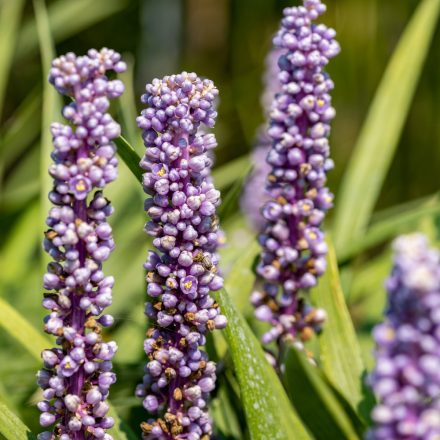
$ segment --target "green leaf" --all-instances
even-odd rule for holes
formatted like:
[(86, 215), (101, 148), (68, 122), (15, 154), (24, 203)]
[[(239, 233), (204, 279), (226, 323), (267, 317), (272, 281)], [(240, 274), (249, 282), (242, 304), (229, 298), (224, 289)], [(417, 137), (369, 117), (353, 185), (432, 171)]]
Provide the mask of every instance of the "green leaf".
[(310, 439), (309, 435), (291, 406), (287, 396), (274, 370), (267, 360), (259, 342), (255, 337), (248, 325), (238, 311), (224, 289), (219, 292), (218, 300), (223, 312), (228, 320), (228, 325), (224, 331), (226, 337), (240, 387), (241, 396), (245, 411), (251, 440), (291, 440)]
[(0, 18), (0, 41), (2, 42), (0, 45), (0, 119), (1, 119), (6, 88), (8, 77), (9, 77), (11, 64), (16, 42), (18, 25), (21, 17), (24, 4), (24, 0), (6, 0), (1, 3)]
[(39, 208), (38, 203), (33, 203), (22, 215), (15, 224), (0, 252), (0, 266), (2, 270), (0, 274), (0, 279), (2, 283), (7, 283), (22, 279), (21, 277), (30, 271), (28, 266), (35, 251), (38, 238), (39, 224), (34, 220), (38, 218)]
[(398, 143), (423, 66), (435, 28), (440, 8), (440, 0), (423, 0), (420, 4), (401, 38), (383, 77), (374, 99), (354, 150), (353, 155), (342, 181), (340, 192), (337, 197), (333, 229), (337, 253), (342, 251), (365, 232)]
[(0, 434), (7, 440), (32, 440), (37, 438), (22, 421), (12, 412), (9, 409), (4, 403), (0, 401)]
[(299, 414), (317, 440), (338, 439), (345, 439), (354, 440), (362, 437), (362, 422), (358, 419), (354, 428), (352, 422), (318, 368), (312, 366), (303, 353), (290, 345), (287, 349), (284, 357), (285, 367), (284, 381), (290, 398)]
[[(428, 200), (424, 198), (423, 201), (416, 205), (412, 202), (409, 210), (395, 208), (396, 214), (381, 221), (375, 222), (369, 227), (364, 236), (356, 239), (346, 247), (338, 255), (339, 262), (356, 255), (393, 237), (403, 232), (410, 232), (421, 219), (434, 216), (440, 214), (440, 203), (437, 199), (434, 204), (432, 197)], [(435, 196), (436, 199), (439, 197)]]
[(225, 281), (225, 287), (230, 296), (230, 297), (240, 312), (243, 313), (250, 308), (250, 304), (249, 299), (252, 287), (255, 281), (255, 275), (252, 267), (255, 260), (258, 256), (261, 250), (261, 246), (255, 240), (243, 251), (242, 247), (238, 252), (238, 257), (234, 262), (232, 268)]
[(141, 133), (136, 124), (136, 118), (138, 114), (136, 106), (136, 102), (134, 86), (134, 60), (132, 54), (123, 54), (123, 58), (127, 64), (127, 70), (119, 75), (120, 80), (125, 84), (125, 90), (121, 97), (117, 100), (124, 127), (127, 134), (128, 141), (134, 146), (135, 150), (143, 155), (144, 147), (141, 136)]
[(230, 185), (236, 181), (237, 177), (243, 173), (243, 169), (248, 169), (251, 165), (250, 155), (246, 155), (230, 161), (223, 165), (214, 168), (212, 175), (215, 183), (216, 187), (221, 188), (225, 188)]
[(312, 290), (311, 297), (315, 305), (327, 311), (328, 319), (319, 338), (320, 355), (323, 371), (332, 383), (356, 410), (363, 400), (363, 382), (364, 367), (360, 350), (351, 318), (347, 308), (340, 283), (337, 263), (335, 253), (331, 243), (328, 238), (329, 250), (327, 261), (327, 270), (319, 282), (318, 286)]
[[(54, 40), (58, 42), (74, 35), (78, 35), (81, 31), (108, 17), (125, 8), (128, 2), (127, 0), (60, 0), (56, 2), (52, 2), (48, 9), (48, 31), (52, 33)], [(20, 34), (16, 54), (16, 58), (20, 59), (33, 53), (38, 48), (37, 29), (38, 26), (35, 21), (31, 20), (23, 25)]]
[[(61, 102), (60, 97), (54, 88), (47, 80), (52, 61), (55, 56), (55, 51), (50, 29), (48, 14), (46, 9), (45, 0), (33, 0), (34, 11), (41, 57), (42, 68), (43, 72), (43, 96), (42, 117), (41, 138), (40, 161), (40, 179), (41, 183), (40, 187), (41, 195), (41, 227), (45, 228), (45, 219), (50, 207), (48, 195), (52, 188), (52, 181), (48, 173), (48, 169), (50, 165), (51, 161), (52, 140), (50, 130), (50, 126), (59, 116), (61, 112)], [(47, 261), (47, 257), (45, 254), (41, 260)]]
[(0, 153), (5, 165), (8, 166), (18, 158), (32, 142), (36, 139), (41, 127), (40, 118), (35, 116), (40, 113), (41, 106), (41, 92), (35, 89), (27, 95), (13, 115), (9, 119), (2, 128), (2, 138), (0, 144)]
[(240, 196), (243, 185), (248, 175), (252, 168), (252, 164), (248, 164), (243, 166), (241, 170), (236, 173), (234, 182), (232, 186), (227, 193), (218, 210), (218, 216), (223, 220), (229, 215), (237, 209), (237, 202)]
[(142, 183), (142, 174), (145, 172), (139, 165), (141, 158), (132, 146), (128, 142), (124, 137), (121, 136), (114, 140), (117, 147), (117, 152), (123, 161), (127, 166), (138, 181)]
[(109, 405), (108, 415), (114, 419), (115, 423), (113, 428), (107, 432), (112, 436), (114, 440), (136, 440), (139, 438), (131, 429), (127, 424), (120, 419), (116, 411), (112, 405)]
[(40, 355), (43, 350), (53, 345), (50, 339), (41, 334), (13, 307), (2, 298), (0, 298), (0, 326), (5, 330), (18, 342), (39, 362), (42, 360)]

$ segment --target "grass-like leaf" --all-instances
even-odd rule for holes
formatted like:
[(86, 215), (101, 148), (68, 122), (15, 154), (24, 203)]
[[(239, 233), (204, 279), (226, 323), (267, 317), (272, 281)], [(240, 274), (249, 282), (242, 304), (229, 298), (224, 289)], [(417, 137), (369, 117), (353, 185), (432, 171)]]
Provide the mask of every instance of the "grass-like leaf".
[(0, 41), (2, 42), (0, 45), (0, 119), (1, 119), (5, 94), (7, 82), (9, 76), (13, 53), (14, 53), (17, 36), (18, 25), (21, 17), (24, 4), (24, 0), (10, 0), (1, 2), (0, 15)]
[(41, 355), (42, 350), (52, 346), (53, 344), (50, 339), (44, 336), (39, 332), (13, 307), (3, 299), (0, 297), (0, 326), (6, 331), (19, 343), (24, 347), (27, 351), (37, 362), (41, 362)]
[(226, 279), (225, 284), (226, 289), (237, 308), (242, 313), (250, 307), (249, 297), (255, 280), (255, 275), (252, 269), (253, 264), (261, 249), (260, 245), (255, 239), (246, 250), (240, 250), (240, 254), (233, 264), (232, 268)]
[(420, 4), (401, 38), (383, 77), (374, 99), (354, 150), (353, 155), (343, 179), (337, 199), (333, 229), (336, 249), (338, 253), (346, 248), (352, 241), (363, 234), (367, 226), (395, 152), (423, 66), (436, 25), (440, 7), (440, 0), (423, 0)]
[(395, 214), (382, 220), (377, 222), (373, 222), (366, 232), (363, 237), (356, 239), (346, 247), (338, 255), (338, 260), (343, 261), (356, 255), (395, 236), (399, 233), (413, 229), (416, 224), (423, 218), (428, 217), (433, 217), (440, 214), (440, 203), (437, 196), (434, 196), (429, 199), (424, 198), (420, 203), (415, 204), (412, 202), (409, 206), (410, 209), (397, 209)]
[[(76, 35), (83, 30), (108, 17), (124, 9), (129, 4), (127, 0), (60, 0), (52, 2), (48, 9), (49, 20), (48, 21), (49, 29), (53, 36), (55, 41), (59, 42), (71, 36)], [(23, 58), (34, 52), (38, 48), (37, 29), (38, 26), (35, 21), (31, 20), (22, 27), (19, 38), (16, 54), (16, 58)]]
[(0, 401), (0, 434), (7, 440), (36, 440), (36, 437), (29, 429), (4, 403)]
[(124, 137), (121, 136), (114, 140), (117, 147), (118, 154), (127, 166), (138, 181), (142, 183), (142, 175), (145, 171), (138, 165), (141, 159), (137, 152)]
[(318, 368), (312, 366), (303, 353), (291, 346), (287, 346), (284, 358), (285, 368), (284, 382), (289, 395), (297, 411), (317, 440), (340, 439), (354, 440), (362, 437), (362, 424), (361, 420), (355, 420), (355, 426), (328, 384)]
[(251, 440), (292, 440), (311, 439), (291, 405), (288, 398), (274, 370), (268, 362), (259, 342), (253, 334), (247, 323), (238, 311), (224, 289), (219, 292), (219, 302), (223, 312), (228, 317), (228, 325), (224, 332), (228, 343), (230, 354), (232, 358), (240, 387), (241, 398), (245, 409), (249, 432)]
[(319, 307), (323, 308), (328, 313), (328, 319), (324, 326), (323, 333), (319, 336), (320, 358), (324, 372), (331, 382), (349, 402), (355, 410), (359, 410), (363, 399), (363, 381), (364, 367), (354, 327), (346, 304), (340, 283), (336, 256), (332, 245), (328, 239), (329, 251), (327, 262), (327, 270), (319, 282), (318, 286), (312, 290), (312, 300)]
[(243, 174), (243, 170), (250, 170), (251, 162), (249, 154), (235, 159), (225, 164), (215, 168), (212, 174), (216, 187), (221, 188), (225, 188), (232, 184), (236, 181), (237, 177)]
[[(40, 168), (41, 214), (40, 221), (43, 229), (45, 226), (45, 219), (50, 207), (48, 196), (52, 186), (52, 181), (48, 173), (48, 169), (50, 165), (51, 161), (50, 155), (52, 147), (52, 142), (50, 130), (51, 123), (58, 119), (61, 112), (61, 101), (57, 92), (47, 80), (50, 67), (55, 55), (55, 49), (51, 34), (45, 0), (33, 0), (34, 12), (41, 57), (42, 68), (43, 72), (43, 96), (41, 137), (40, 160)], [(42, 261), (47, 261), (47, 256), (43, 255)]]

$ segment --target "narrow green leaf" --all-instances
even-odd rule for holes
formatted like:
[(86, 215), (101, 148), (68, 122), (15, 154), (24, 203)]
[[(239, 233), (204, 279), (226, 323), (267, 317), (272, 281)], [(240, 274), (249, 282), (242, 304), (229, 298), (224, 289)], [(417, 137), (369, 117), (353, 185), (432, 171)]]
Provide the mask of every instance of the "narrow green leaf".
[(127, 166), (138, 181), (142, 183), (142, 175), (144, 172), (142, 168), (141, 169), (139, 165), (141, 158), (132, 146), (128, 142), (124, 137), (120, 136), (114, 141), (117, 147), (117, 152), (123, 161)]
[[(71, 36), (79, 34), (83, 30), (124, 9), (129, 4), (127, 0), (61, 0), (51, 3), (48, 9), (49, 20), (48, 25), (48, 29), (52, 34), (55, 41), (59, 42)], [(20, 59), (27, 56), (35, 51), (38, 47), (37, 30), (38, 25), (32, 19), (23, 26), (21, 30), (16, 53), (16, 58)]]
[(53, 344), (49, 339), (41, 334), (13, 307), (2, 298), (0, 298), (0, 326), (6, 331), (18, 342), (39, 362), (41, 361), (41, 352), (45, 349), (52, 346)]
[(114, 440), (136, 440), (139, 438), (131, 429), (127, 424), (120, 419), (116, 411), (112, 405), (109, 405), (108, 415), (114, 419), (115, 423), (113, 428), (107, 432), (112, 436)]
[(32, 440), (37, 438), (22, 421), (12, 412), (9, 409), (3, 402), (0, 402), (0, 434), (3, 435), (6, 440)]
[(210, 404), (212, 414), (216, 429), (220, 431), (222, 435), (227, 438), (242, 439), (243, 437), (237, 417), (237, 415), (231, 403), (226, 387), (220, 387), (217, 395)]
[(35, 116), (40, 113), (41, 105), (41, 92), (36, 90), (29, 93), (12, 116), (8, 120), (2, 128), (2, 133), (0, 145), (0, 153), (6, 167), (19, 157), (36, 138), (41, 127), (40, 118)]
[(343, 178), (337, 200), (333, 228), (336, 249), (338, 253), (363, 234), (368, 224), (398, 143), (423, 66), (436, 25), (440, 7), (440, 0), (423, 0), (420, 4), (401, 38), (379, 86), (356, 145), (348, 168)]
[(363, 379), (364, 367), (354, 328), (344, 297), (340, 284), (338, 269), (335, 253), (332, 245), (328, 239), (329, 251), (327, 261), (327, 270), (319, 282), (318, 286), (312, 290), (311, 295), (315, 305), (327, 311), (328, 319), (319, 338), (320, 355), (323, 371), (332, 383), (356, 410), (363, 400)]
[(140, 131), (137, 126), (136, 121), (137, 113), (136, 102), (134, 87), (134, 57), (130, 54), (123, 54), (123, 58), (127, 64), (127, 70), (119, 75), (119, 77), (125, 86), (125, 90), (121, 97), (118, 99), (119, 110), (121, 114), (128, 140), (137, 152), (143, 155), (144, 148)]
[(243, 169), (247, 169), (251, 166), (251, 161), (249, 155), (245, 155), (231, 161), (230, 161), (223, 165), (214, 168), (212, 175), (215, 183), (216, 187), (221, 188), (225, 188), (235, 182), (238, 176), (242, 174)]
[(306, 423), (312, 433), (317, 440), (340, 439), (345, 439), (352, 440), (361, 438), (362, 434), (362, 421), (356, 420), (357, 433), (349, 417), (345, 412), (343, 407), (316, 367), (312, 366), (303, 353), (288, 345), (284, 359), (285, 363), (285, 369), (284, 380), (288, 394), (302, 420)]
[(339, 261), (343, 261), (348, 258), (352, 257), (401, 233), (413, 229), (416, 224), (423, 218), (430, 217), (440, 214), (440, 203), (438, 200), (433, 205), (432, 200), (427, 201), (423, 199), (425, 203), (415, 209), (411, 206), (411, 210), (407, 212), (399, 209), (397, 214), (384, 220), (372, 224), (366, 232), (364, 236), (356, 239), (346, 247), (338, 255)]
[(259, 342), (255, 337), (248, 325), (240, 314), (224, 289), (219, 292), (218, 297), (221, 308), (228, 320), (228, 325), (224, 331), (226, 337), (240, 387), (241, 396), (245, 410), (251, 440), (290, 440), (311, 439), (292, 407), (275, 371), (268, 362)]
[(223, 220), (229, 215), (237, 209), (237, 202), (240, 196), (243, 185), (245, 180), (252, 168), (252, 164), (248, 164), (243, 166), (241, 170), (236, 173), (234, 182), (232, 186), (227, 193), (219, 208), (218, 212), (218, 216)]
[(1, 120), (7, 82), (9, 76), (12, 59), (16, 43), (17, 31), (21, 16), (24, 4), (24, 0), (5, 0), (1, 3), (0, 16), (0, 41), (2, 42), (0, 45), (0, 118)]
[(2, 270), (0, 274), (0, 278), (1, 282), (6, 283), (21, 279), (24, 274), (29, 271), (28, 265), (36, 248), (37, 240), (40, 238), (38, 234), (39, 228), (39, 224), (34, 219), (38, 219), (39, 207), (37, 203), (33, 203), (23, 214), (18, 220), (2, 248), (0, 254), (0, 266)]
[(232, 268), (225, 281), (225, 287), (235, 305), (240, 312), (243, 313), (250, 308), (250, 304), (249, 299), (252, 287), (255, 281), (255, 275), (252, 268), (254, 262), (260, 252), (261, 248), (257, 241), (254, 240), (243, 252), (242, 247), (238, 252), (238, 257), (233, 264)]
[[(41, 224), (42, 230), (45, 226), (45, 219), (50, 207), (48, 195), (52, 187), (52, 182), (47, 170), (49, 168), (51, 159), (50, 155), (52, 147), (52, 142), (50, 130), (51, 123), (58, 119), (61, 112), (61, 101), (59, 96), (54, 87), (51, 86), (47, 80), (50, 67), (55, 55), (54, 45), (51, 34), (45, 0), (33, 0), (33, 4), (42, 64), (43, 78), (43, 95), (42, 118), (41, 137), (40, 160), (40, 180), (41, 202), (40, 206), (41, 210)], [(47, 262), (47, 256), (44, 255), (42, 260)]]

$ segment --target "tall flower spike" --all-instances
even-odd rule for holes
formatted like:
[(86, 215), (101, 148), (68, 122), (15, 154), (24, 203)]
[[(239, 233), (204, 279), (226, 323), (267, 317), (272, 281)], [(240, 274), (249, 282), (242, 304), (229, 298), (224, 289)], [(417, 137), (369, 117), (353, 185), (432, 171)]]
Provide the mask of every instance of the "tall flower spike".
[(287, 337), (300, 345), (316, 331), (325, 319), (325, 311), (313, 309), (308, 303), (306, 293), (308, 289), (316, 285), (318, 277), (325, 271), (326, 265), (325, 257), (327, 250), (321, 226), (326, 212), (332, 205), (333, 196), (326, 187), (326, 174), (334, 166), (329, 156), (329, 145), (330, 121), (335, 115), (329, 92), (333, 89), (333, 83), (323, 71), (329, 60), (337, 55), (340, 49), (335, 39), (335, 31), (321, 24), (317, 25), (312, 23), (327, 8), (318, 0), (304, 0), (304, 6), (285, 8), (280, 30), (274, 39), (275, 47), (286, 51), (278, 60), (280, 71), (278, 76), (282, 91), (276, 95), (272, 105), (270, 126), (268, 130), (272, 143), (267, 159), (271, 169), (266, 186), (271, 200), (264, 205), (262, 211), (266, 224), (259, 239), (263, 248), (257, 270), (263, 281), (262, 289), (253, 293), (251, 300), (256, 308), (256, 315), (260, 320), (269, 322), (273, 327), (263, 337), (264, 344)]
[(48, 271), (44, 276), (44, 288), (48, 291), (44, 295), (43, 306), (51, 312), (45, 319), (45, 331), (55, 336), (58, 347), (42, 351), (44, 367), (38, 374), (38, 382), (42, 389), (44, 399), (37, 405), (41, 411), (40, 422), (43, 427), (54, 425), (53, 432), (47, 431), (38, 435), (39, 440), (54, 440), (113, 439), (105, 430), (113, 426), (113, 419), (106, 416), (108, 405), (105, 401), (108, 395), (110, 386), (116, 379), (112, 369), (112, 358), (117, 349), (116, 342), (103, 342), (101, 329), (114, 323), (112, 316), (101, 313), (112, 301), (113, 276), (104, 276), (102, 265), (114, 247), (111, 228), (106, 219), (114, 211), (108, 200), (103, 196), (102, 189), (117, 176), (117, 161), (113, 141), (120, 133), (120, 127), (107, 112), (110, 99), (121, 95), (124, 89), (120, 80), (108, 80), (106, 72), (112, 70), (118, 73), (124, 71), (126, 67), (119, 54), (106, 48), (100, 51), (90, 50), (86, 56), (77, 57), (72, 52), (53, 60), (49, 80), (60, 93), (74, 100), (63, 108), (63, 116), (69, 121), (68, 125), (55, 123), (51, 126), (54, 148), (52, 155), (54, 162), (48, 170), (55, 183), (49, 197), (53, 205), (46, 220), (49, 229), (45, 233), (44, 248), (54, 260), (48, 266)]
[(264, 226), (265, 221), (261, 213), (261, 205), (270, 199), (265, 187), (266, 178), (270, 172), (271, 168), (266, 159), (268, 153), (271, 145), (271, 140), (267, 133), (271, 104), (275, 95), (281, 91), (281, 85), (278, 79), (278, 59), (285, 50), (276, 48), (272, 48), (265, 60), (265, 70), (263, 78), (264, 88), (261, 98), (261, 103), (262, 107), (265, 112), (265, 123), (258, 130), (255, 148), (252, 154), (252, 161), (253, 169), (246, 181), (240, 203), (240, 208), (255, 231), (261, 231)]
[(394, 266), (390, 277), (387, 282), (388, 301), (384, 323), (375, 326), (373, 333), (376, 344), (376, 366), (369, 379), (379, 402), (371, 415), (376, 426), (368, 433), (367, 438), (373, 440), (403, 439), (422, 440), (440, 438), (440, 252), (430, 248), (426, 237), (420, 234), (399, 237), (394, 243)]
[(146, 366), (143, 384), (138, 386), (136, 394), (144, 399), (142, 403), (148, 412), (156, 416), (141, 425), (144, 439), (168, 439), (205, 440), (210, 438), (212, 429), (207, 410), (208, 393), (215, 388), (216, 366), (200, 348), (206, 343), (206, 331), (224, 328), (227, 322), (209, 292), (219, 290), (224, 282), (217, 272), (218, 258), (216, 252), (220, 234), (216, 209), (220, 203), (220, 193), (214, 188), (210, 174), (212, 162), (207, 153), (216, 146), (215, 135), (197, 131), (201, 123), (213, 128), (216, 114), (212, 104), (219, 91), (209, 79), (201, 80), (195, 73), (184, 73), (157, 79), (147, 86), (141, 101), (148, 106), (137, 120), (147, 149), (141, 165), (146, 171), (143, 182), (145, 192), (153, 197), (146, 200), (145, 209), (151, 220), (146, 225), (146, 231), (153, 239), (157, 252), (150, 252), (145, 267), (147, 271), (147, 292), (150, 299), (146, 306), (146, 313), (153, 323), (148, 332), (144, 347), (149, 360)]

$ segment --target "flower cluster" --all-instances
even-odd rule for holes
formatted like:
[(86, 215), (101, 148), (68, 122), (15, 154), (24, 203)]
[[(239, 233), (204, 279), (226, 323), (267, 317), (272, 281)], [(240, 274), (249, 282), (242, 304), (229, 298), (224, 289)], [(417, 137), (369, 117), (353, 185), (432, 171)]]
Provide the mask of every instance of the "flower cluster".
[(266, 224), (260, 236), (260, 242), (263, 249), (257, 271), (264, 281), (262, 289), (253, 293), (251, 299), (256, 309), (256, 315), (260, 320), (269, 322), (273, 327), (263, 336), (263, 343), (277, 341), (286, 336), (299, 342), (306, 340), (320, 327), (325, 318), (325, 312), (311, 307), (302, 293), (317, 284), (317, 278), (325, 272), (327, 248), (321, 226), (326, 212), (332, 205), (333, 196), (326, 187), (326, 174), (334, 166), (329, 156), (329, 145), (330, 121), (336, 115), (331, 103), (330, 92), (333, 88), (333, 83), (324, 70), (330, 59), (337, 55), (340, 49), (335, 39), (335, 31), (321, 24), (317, 25), (312, 22), (327, 9), (319, 0), (305, 0), (302, 7), (285, 8), (280, 30), (274, 39), (274, 46), (285, 51), (278, 61), (281, 92), (275, 96), (270, 115), (271, 119), (268, 131), (272, 144), (267, 159), (272, 171), (268, 175), (266, 188), (271, 199), (263, 206), (262, 211)]
[(430, 249), (426, 237), (420, 234), (399, 237), (394, 244), (394, 265), (392, 273), (387, 282), (388, 302), (385, 321), (375, 327), (373, 334), (376, 344), (376, 366), (370, 378), (370, 382), (379, 401), (372, 414), (375, 427), (369, 433), (367, 438), (378, 440), (398, 439), (432, 439), (440, 437), (440, 253), (436, 250)]
[(47, 291), (44, 295), (43, 306), (51, 312), (45, 319), (45, 331), (56, 337), (58, 347), (42, 351), (44, 367), (38, 374), (38, 383), (42, 387), (44, 400), (37, 404), (41, 411), (40, 422), (43, 427), (54, 425), (53, 432), (45, 431), (38, 436), (39, 440), (112, 439), (105, 431), (113, 426), (113, 419), (106, 416), (108, 405), (105, 401), (110, 387), (115, 381), (111, 360), (117, 349), (116, 342), (104, 342), (101, 334), (102, 328), (112, 325), (114, 318), (101, 312), (112, 302), (113, 277), (103, 275), (102, 264), (109, 256), (114, 246), (111, 227), (106, 220), (113, 208), (100, 191), (117, 176), (114, 140), (120, 133), (120, 127), (107, 112), (110, 99), (121, 95), (125, 87), (119, 80), (107, 80), (106, 71), (123, 72), (126, 64), (120, 60), (120, 54), (105, 48), (100, 51), (90, 50), (86, 56), (78, 57), (71, 52), (54, 60), (48, 79), (60, 93), (74, 100), (63, 108), (63, 114), (70, 124), (66, 125), (55, 123), (51, 126), (54, 148), (52, 156), (54, 162), (48, 169), (55, 183), (49, 197), (53, 205), (46, 220), (49, 229), (45, 233), (44, 248), (54, 260), (48, 264), (48, 271), (44, 276), (44, 287)]
[(145, 209), (151, 220), (146, 225), (146, 232), (151, 236), (157, 252), (150, 251), (145, 267), (147, 271), (147, 291), (150, 301), (146, 305), (146, 313), (153, 323), (147, 334), (144, 348), (149, 360), (146, 366), (143, 384), (138, 386), (136, 394), (143, 399), (145, 410), (156, 416), (141, 425), (144, 439), (178, 439), (195, 440), (211, 438), (211, 422), (207, 412), (207, 397), (215, 387), (216, 366), (200, 348), (206, 343), (206, 331), (226, 327), (226, 318), (220, 314), (219, 306), (208, 292), (220, 290), (224, 282), (217, 272), (218, 257), (216, 251), (220, 239), (216, 209), (220, 203), (220, 193), (214, 188), (210, 175), (212, 161), (207, 153), (216, 146), (215, 135), (197, 132), (201, 122), (208, 127), (213, 127), (216, 115), (212, 105), (218, 91), (210, 80), (201, 80), (195, 73), (184, 73), (157, 79), (147, 86), (141, 101), (147, 106), (138, 119), (138, 125), (142, 129), (146, 151), (140, 166), (146, 170), (143, 181), (145, 192), (153, 197), (146, 200)]

